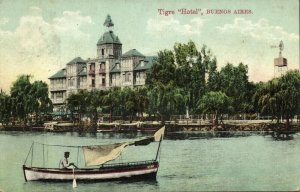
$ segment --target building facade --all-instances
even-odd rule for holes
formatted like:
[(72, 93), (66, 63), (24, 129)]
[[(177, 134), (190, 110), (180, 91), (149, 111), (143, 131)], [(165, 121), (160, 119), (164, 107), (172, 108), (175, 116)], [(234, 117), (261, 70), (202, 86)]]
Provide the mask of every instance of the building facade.
[(84, 60), (80, 57), (77, 57), (65, 65), (67, 66), (48, 78), (50, 79), (50, 97), (54, 105), (54, 111), (59, 112), (65, 109), (66, 100), (71, 93), (76, 93), (80, 90), (104, 90), (113, 87), (128, 87), (143, 86), (145, 83), (146, 75), (146, 71), (152, 67), (155, 57), (153, 56), (145, 56), (135, 49), (130, 50), (123, 54), (122, 53), (122, 44), (119, 38), (114, 33), (112, 29), (114, 25), (109, 15), (108, 15), (103, 25), (108, 29), (100, 38), (97, 43), (97, 54), (96, 58)]

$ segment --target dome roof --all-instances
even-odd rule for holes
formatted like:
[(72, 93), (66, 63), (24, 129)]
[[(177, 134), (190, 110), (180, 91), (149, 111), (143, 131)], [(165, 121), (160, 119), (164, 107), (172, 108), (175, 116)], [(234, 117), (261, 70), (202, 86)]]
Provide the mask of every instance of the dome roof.
[(133, 50), (130, 50), (123, 54), (122, 57), (145, 57), (145, 56), (135, 49), (131, 49)]
[(117, 36), (112, 32), (114, 31), (107, 31), (109, 32), (105, 32), (100, 38), (97, 43), (97, 45), (110, 44), (121, 44), (120, 40), (119, 40), (118, 36)]

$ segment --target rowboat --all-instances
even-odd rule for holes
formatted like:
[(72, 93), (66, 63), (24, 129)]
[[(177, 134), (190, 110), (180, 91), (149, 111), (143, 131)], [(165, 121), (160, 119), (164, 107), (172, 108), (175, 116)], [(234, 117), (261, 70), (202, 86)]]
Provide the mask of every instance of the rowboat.
[(112, 164), (104, 165), (99, 168), (82, 168), (73, 170), (71, 169), (44, 168), (38, 167), (31, 167), (23, 166), (23, 170), (25, 179), (25, 181), (41, 180), (50, 181), (64, 181), (73, 180), (75, 175), (76, 180), (93, 181), (101, 181), (126, 179), (143, 180), (151, 179), (155, 179), (158, 169), (159, 164), (158, 161), (151, 160), (149, 161), (132, 162), (126, 163)]
[(97, 132), (112, 132), (117, 131), (117, 129), (118, 123), (97, 123)]
[[(32, 145), (27, 156), (22, 168), (23, 168), (23, 172), (25, 181), (32, 181), (36, 180), (47, 181), (68, 181), (72, 180), (95, 181), (120, 180), (126, 180), (130, 179), (137, 180), (143, 180), (156, 179), (157, 171), (158, 173), (159, 163), (158, 158), (165, 127), (163, 127), (152, 136), (137, 139), (121, 143), (106, 145), (77, 146), (52, 145), (50, 146), (65, 147), (69, 147), (82, 148), (86, 167), (80, 168), (74, 168), (69, 169), (65, 168), (43, 167), (32, 166), (34, 142)], [(151, 160), (133, 162), (119, 163), (111, 163), (107, 164), (107, 162), (114, 160), (119, 156), (125, 147), (129, 146), (146, 145), (155, 141), (159, 142), (155, 159)], [(31, 164), (27, 162), (28, 158), (31, 153)], [(88, 166), (98, 166), (91, 168)], [(43, 148), (46, 144), (42, 144)]]

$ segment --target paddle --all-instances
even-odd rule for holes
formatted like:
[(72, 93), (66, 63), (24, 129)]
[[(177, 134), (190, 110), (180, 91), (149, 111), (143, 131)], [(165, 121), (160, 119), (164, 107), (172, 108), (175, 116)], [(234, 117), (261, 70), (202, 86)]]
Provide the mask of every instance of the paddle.
[(76, 188), (77, 186), (77, 184), (74, 171), (75, 167), (73, 167), (73, 188)]

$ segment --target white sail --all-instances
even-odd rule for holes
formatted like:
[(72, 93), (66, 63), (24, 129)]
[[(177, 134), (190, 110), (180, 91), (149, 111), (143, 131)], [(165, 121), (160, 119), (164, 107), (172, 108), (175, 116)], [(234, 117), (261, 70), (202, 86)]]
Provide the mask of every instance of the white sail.
[(119, 156), (126, 146), (131, 145), (146, 145), (150, 143), (152, 139), (152, 141), (160, 141), (160, 140), (163, 134), (164, 136), (165, 127), (166, 126), (164, 126), (155, 133), (153, 137), (146, 137), (134, 140), (128, 142), (115, 144), (105, 145), (98, 145), (86, 146), (82, 147), (86, 166), (91, 166), (100, 165), (112, 160), (116, 159)]
[(160, 140), (162, 136), (163, 135), (164, 135), (165, 130), (165, 126), (163, 126), (163, 127), (159, 129), (159, 130), (155, 132), (154, 137), (154, 141), (160, 141)]
[(99, 165), (115, 159), (120, 155), (123, 150), (129, 143), (121, 143), (121, 144), (101, 145), (87, 146), (83, 147), (83, 151), (85, 159), (86, 166), (90, 166)]

